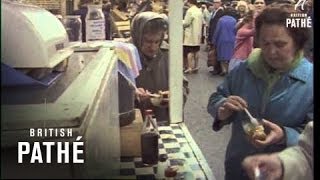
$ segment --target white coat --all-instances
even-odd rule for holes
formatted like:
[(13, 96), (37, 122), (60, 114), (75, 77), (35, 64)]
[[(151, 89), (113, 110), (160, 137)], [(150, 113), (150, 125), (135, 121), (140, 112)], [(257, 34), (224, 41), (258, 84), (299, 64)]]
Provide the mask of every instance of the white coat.
[(203, 21), (203, 15), (201, 11), (197, 6), (193, 5), (187, 10), (185, 18), (183, 21), (184, 33), (184, 41), (183, 45), (190, 46), (200, 46), (201, 42), (201, 38), (202, 34), (201, 33)]

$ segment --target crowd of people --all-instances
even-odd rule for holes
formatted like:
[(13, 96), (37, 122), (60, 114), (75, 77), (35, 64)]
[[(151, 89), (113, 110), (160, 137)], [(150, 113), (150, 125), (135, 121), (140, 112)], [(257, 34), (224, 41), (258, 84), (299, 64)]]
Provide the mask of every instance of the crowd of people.
[[(186, 0), (184, 6), (184, 18), (182, 24), (184, 32), (183, 37), (183, 67), (186, 74), (198, 72), (199, 66), (199, 52), (202, 44), (206, 44), (209, 57), (213, 61), (206, 64), (213, 67), (212, 75), (226, 76), (223, 82), (209, 98), (207, 109), (214, 119), (212, 127), (214, 131), (218, 131), (226, 125), (232, 124), (232, 132), (226, 152), (225, 163), (225, 180), (256, 178), (257, 170), (263, 175), (272, 179), (286, 178), (291, 179), (311, 179), (313, 171), (313, 152), (312, 148), (313, 130), (312, 126), (313, 116), (313, 52), (312, 37), (309, 28), (286, 28), (286, 20), (293, 13), (302, 12), (294, 7), (295, 1), (285, 0), (272, 1), (258, 0), (241, 0), (234, 3), (230, 1), (214, 0), (200, 3), (196, 0)], [(131, 19), (130, 42), (136, 46), (140, 56), (142, 67), (140, 74), (136, 79), (137, 86), (136, 95), (136, 106), (142, 110), (153, 108), (158, 121), (169, 121), (169, 99), (168, 46), (164, 46), (169, 24), (166, 16), (168, 12), (167, 1), (157, 1), (145, 0), (143, 1), (129, 1), (125, 4), (118, 3), (117, 9), (125, 12), (127, 17)], [(264, 140), (248, 137), (243, 126), (243, 121), (247, 118), (244, 111), (247, 110), (263, 125), (266, 135)], [(159, 101), (154, 101), (151, 95), (160, 91), (167, 96)], [(310, 0), (303, 11), (313, 17), (312, 1)], [(184, 78), (184, 96), (186, 100), (188, 92), (188, 81)], [(305, 166), (295, 171), (293, 163), (305, 162)], [(289, 155), (299, 154), (296, 160)], [(304, 135), (300, 135), (308, 123)]]

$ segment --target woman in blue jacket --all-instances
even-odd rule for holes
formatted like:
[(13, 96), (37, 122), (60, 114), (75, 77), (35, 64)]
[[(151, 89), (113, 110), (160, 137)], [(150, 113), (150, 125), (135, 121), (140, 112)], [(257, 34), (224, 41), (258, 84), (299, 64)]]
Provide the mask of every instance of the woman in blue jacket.
[[(214, 117), (213, 130), (217, 131), (221, 129), (224, 125), (232, 123), (232, 131), (231, 138), (227, 147), (225, 161), (225, 179), (230, 180), (248, 179), (245, 172), (241, 169), (241, 161), (247, 156), (252, 154), (278, 152), (289, 146), (296, 145), (299, 135), (304, 128), (308, 121), (312, 120), (313, 110), (313, 65), (304, 58), (303, 52), (303, 48), (308, 38), (308, 29), (304, 28), (286, 28), (286, 19), (290, 17), (290, 14), (295, 12), (293, 6), (276, 6), (267, 7), (256, 19), (256, 31), (259, 45), (262, 49), (255, 49), (250, 55), (245, 63), (242, 63), (231, 72), (226, 78), (222, 84), (217, 87), (217, 91), (210, 96), (207, 108), (208, 112)], [(261, 119), (260, 123), (264, 126), (267, 136), (265, 140), (252, 139), (247, 136), (242, 125), (243, 121), (249, 118), (242, 112), (246, 107), (256, 119)]]

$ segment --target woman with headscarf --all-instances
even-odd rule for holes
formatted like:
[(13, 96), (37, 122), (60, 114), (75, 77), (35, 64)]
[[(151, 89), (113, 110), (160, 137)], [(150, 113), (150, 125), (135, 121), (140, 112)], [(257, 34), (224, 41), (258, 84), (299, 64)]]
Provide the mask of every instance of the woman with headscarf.
[[(168, 25), (166, 20), (159, 14), (152, 12), (143, 12), (136, 15), (132, 21), (131, 30), (131, 41), (137, 48), (139, 53), (142, 66), (142, 71), (141, 69), (140, 74), (136, 79), (136, 85), (138, 89), (136, 93), (137, 96), (136, 105), (143, 113), (145, 109), (152, 109), (156, 117), (157, 121), (169, 122), (169, 110), (168, 103), (169, 99), (169, 78), (168, 49), (161, 48)], [(168, 97), (161, 100), (162, 101), (157, 101), (153, 98), (151, 98), (151, 94), (160, 92), (164, 95)], [(186, 90), (187, 81), (184, 81), (185, 90), (184, 97), (186, 97), (187, 89)]]

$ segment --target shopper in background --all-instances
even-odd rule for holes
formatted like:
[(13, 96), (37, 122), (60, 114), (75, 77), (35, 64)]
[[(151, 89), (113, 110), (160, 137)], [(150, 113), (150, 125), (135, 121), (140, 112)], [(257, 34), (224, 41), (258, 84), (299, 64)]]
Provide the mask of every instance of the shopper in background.
[(197, 6), (197, 0), (188, 0), (189, 9), (187, 10), (186, 15), (183, 21), (184, 35), (183, 39), (183, 43), (184, 64), (185, 68), (184, 73), (186, 73), (197, 72), (199, 68), (198, 66), (199, 56), (200, 47), (201, 43), (202, 31), (203, 19), (203, 15), (201, 11)]
[[(212, 51), (216, 51), (214, 42), (212, 41), (215, 30), (219, 19), (223, 14), (224, 8), (223, 8), (221, 0), (213, 0), (214, 11), (211, 17), (210, 24), (209, 22), (208, 37), (208, 44), (209, 52)], [(210, 59), (217, 59), (214, 57), (212, 58), (208, 58), (207, 66), (209, 67), (213, 66), (213, 70), (209, 72), (213, 74), (211, 75), (217, 75), (221, 73), (221, 69), (220, 64), (218, 61), (210, 61)], [(212, 55), (215, 55), (215, 53), (212, 53)]]
[(229, 8), (225, 8), (223, 15), (218, 21), (214, 34), (211, 41), (215, 46), (217, 54), (217, 59), (220, 65), (220, 69), (221, 69), (220, 75), (223, 76), (227, 74), (228, 72), (228, 65), (231, 58), (234, 52), (234, 48), (236, 33), (237, 13), (232, 7), (227, 7)]
[(242, 62), (243, 62), (247, 59), (253, 48), (253, 38), (255, 33), (254, 20), (254, 11), (250, 10), (237, 25), (238, 30), (237, 28), (236, 38), (235, 42), (234, 53), (229, 63), (228, 69), (228, 73), (229, 72), (237, 66)]
[(87, 4), (88, 6), (88, 4), (92, 4), (93, 2), (93, 0), (80, 0), (79, 5), (79, 9), (74, 11), (73, 14), (74, 15), (80, 15), (81, 20), (82, 24), (82, 42), (86, 42), (86, 17), (88, 10)]

